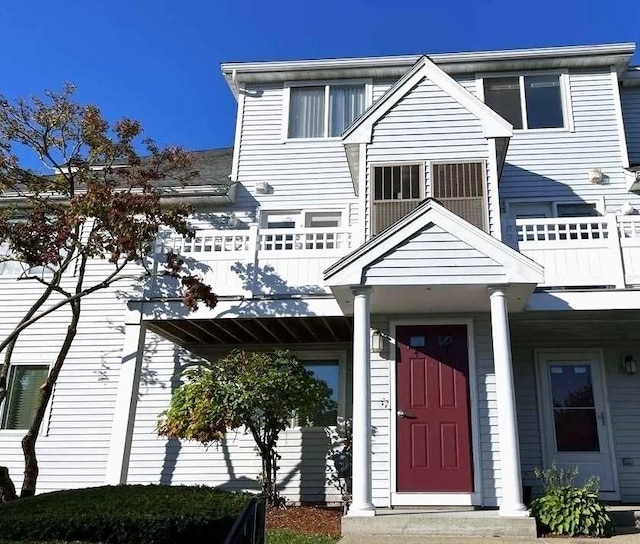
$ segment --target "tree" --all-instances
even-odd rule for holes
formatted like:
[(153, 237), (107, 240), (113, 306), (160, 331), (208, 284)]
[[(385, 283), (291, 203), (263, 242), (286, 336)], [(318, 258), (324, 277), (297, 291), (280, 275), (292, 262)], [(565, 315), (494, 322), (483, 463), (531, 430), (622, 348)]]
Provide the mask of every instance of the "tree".
[[(58, 354), (42, 387), (33, 420), (21, 443), (25, 459), (25, 472), (20, 497), (35, 494), (38, 471), (35, 444), (52, 390), (77, 333), (84, 298), (119, 281), (139, 282), (153, 275), (154, 242), (160, 228), (170, 228), (183, 235), (190, 235), (187, 219), (191, 209), (182, 205), (168, 207), (162, 200), (159, 182), (167, 179), (182, 185), (198, 174), (191, 169), (192, 156), (179, 147), (162, 149), (149, 139), (142, 139), (143, 130), (138, 122), (125, 118), (110, 126), (96, 106), (78, 104), (73, 101), (74, 87), (67, 84), (61, 93), (47, 92), (44, 97), (11, 102), (0, 95), (0, 243), (7, 245), (10, 252), (1, 259), (20, 262), (24, 270), (18, 280), (39, 282), (43, 286), (40, 294), (13, 330), (0, 341), (0, 353), (4, 351), (4, 361), (0, 370), (0, 404), (6, 395), (8, 374), (14, 349), (22, 332), (47, 315), (66, 307), (71, 310), (68, 326)], [(212, 308), (218, 302), (211, 288), (189, 272), (180, 258), (170, 253), (165, 267), (159, 274), (172, 276), (181, 285), (184, 303), (193, 310), (200, 301)], [(44, 165), (41, 173), (23, 165), (29, 151)], [(99, 276), (91, 266), (97, 261), (108, 264), (105, 275)], [(13, 498), (10, 483), (3, 478), (5, 499)]]
[(335, 408), (335, 403), (331, 398), (331, 391), (325, 382), (319, 380), (299, 361), (286, 351), (264, 352), (249, 352), (234, 350), (227, 357), (189, 369), (184, 374), (185, 382), (174, 392), (169, 409), (162, 414), (157, 430), (161, 436), (196, 440), (206, 445), (224, 440), (227, 432), (245, 427), (254, 439), (262, 463), (261, 478), (262, 491), (273, 506), (280, 503), (277, 487), (277, 443), (280, 432), (287, 428), (295, 416), (300, 423), (309, 422)]

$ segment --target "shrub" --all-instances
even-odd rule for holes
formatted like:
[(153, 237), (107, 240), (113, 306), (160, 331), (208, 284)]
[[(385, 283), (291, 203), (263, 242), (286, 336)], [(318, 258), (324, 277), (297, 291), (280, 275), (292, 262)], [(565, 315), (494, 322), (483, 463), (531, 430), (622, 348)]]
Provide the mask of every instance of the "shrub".
[(590, 478), (580, 487), (573, 485), (578, 472), (576, 468), (568, 471), (558, 468), (554, 464), (551, 468), (544, 470), (536, 469), (535, 475), (542, 480), (545, 489), (543, 495), (532, 502), (531, 509), (532, 514), (536, 519), (542, 531), (568, 536), (585, 535), (597, 537), (603, 537), (610, 536), (613, 532), (613, 524), (604, 506), (598, 497), (598, 480), (595, 476)]
[(206, 542), (207, 544), (222, 543), (248, 498), (246, 494), (225, 492), (202, 486), (110, 486), (64, 491), (45, 494), (0, 505), (0, 540), (49, 541), (57, 540), (97, 542), (119, 544), (173, 544)]

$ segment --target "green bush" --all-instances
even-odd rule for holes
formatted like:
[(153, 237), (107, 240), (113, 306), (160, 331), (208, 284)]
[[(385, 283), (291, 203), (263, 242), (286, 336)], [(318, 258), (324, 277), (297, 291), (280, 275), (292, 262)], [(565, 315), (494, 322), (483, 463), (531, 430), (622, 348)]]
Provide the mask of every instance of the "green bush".
[(535, 475), (542, 480), (545, 489), (543, 495), (532, 502), (531, 507), (531, 513), (536, 519), (541, 531), (570, 536), (585, 535), (596, 537), (608, 537), (613, 533), (613, 523), (606, 511), (604, 504), (598, 499), (598, 492), (599, 480), (594, 477), (587, 479), (582, 487), (574, 486), (574, 480), (578, 473), (577, 468), (567, 471), (558, 468), (554, 465), (548, 469), (544, 470), (536, 469)]
[(47, 541), (76, 541), (99, 542), (111, 544), (173, 544), (205, 542), (209, 544), (222, 543), (238, 514), (249, 499), (246, 494), (225, 492), (201, 486), (137, 486), (110, 486), (64, 491), (45, 494), (0, 505), (0, 540)]

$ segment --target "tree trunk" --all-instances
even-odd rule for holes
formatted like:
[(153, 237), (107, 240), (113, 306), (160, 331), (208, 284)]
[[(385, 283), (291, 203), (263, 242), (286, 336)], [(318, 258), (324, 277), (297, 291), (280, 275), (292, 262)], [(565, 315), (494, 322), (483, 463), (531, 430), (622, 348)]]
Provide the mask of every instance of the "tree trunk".
[(0, 503), (12, 501), (18, 498), (15, 487), (10, 477), (7, 467), (0, 466)]
[(29, 497), (35, 494), (39, 470), (36, 452), (36, 443), (40, 430), (41, 425), (57, 379), (77, 333), (77, 327), (80, 317), (81, 301), (77, 299), (71, 303), (72, 318), (67, 330), (64, 341), (57, 356), (56, 360), (44, 384), (41, 388), (37, 407), (29, 429), (22, 440), (22, 446), (25, 462), (24, 478), (20, 494), (21, 498)]

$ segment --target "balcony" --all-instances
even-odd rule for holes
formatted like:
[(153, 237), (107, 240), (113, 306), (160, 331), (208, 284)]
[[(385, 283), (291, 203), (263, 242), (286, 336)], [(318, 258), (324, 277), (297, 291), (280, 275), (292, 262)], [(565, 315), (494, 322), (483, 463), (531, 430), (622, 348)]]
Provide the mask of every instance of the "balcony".
[(623, 288), (640, 284), (640, 216), (623, 216), (610, 215), (601, 217), (522, 219), (508, 222), (505, 226), (504, 242), (543, 266), (545, 270), (545, 281), (538, 287), (608, 287)]
[[(306, 228), (260, 229), (254, 225), (247, 229), (239, 230), (198, 230), (195, 237), (188, 239), (174, 233), (165, 233), (160, 236), (160, 252), (165, 253), (171, 250), (181, 255), (192, 269), (198, 272), (211, 285), (219, 296), (292, 295), (310, 293), (320, 294), (329, 292), (323, 285), (323, 271), (338, 259), (350, 252), (352, 241), (351, 228)], [(156, 292), (162, 285), (156, 284)]]

